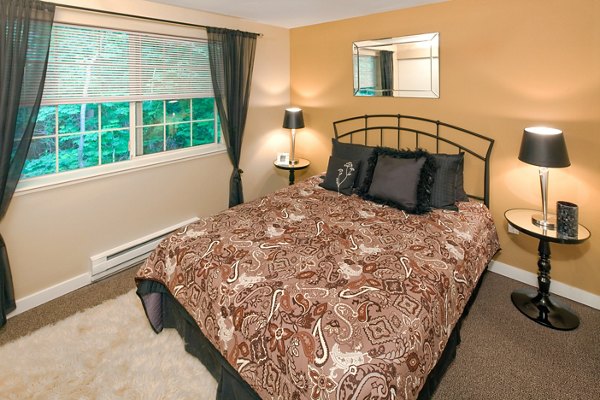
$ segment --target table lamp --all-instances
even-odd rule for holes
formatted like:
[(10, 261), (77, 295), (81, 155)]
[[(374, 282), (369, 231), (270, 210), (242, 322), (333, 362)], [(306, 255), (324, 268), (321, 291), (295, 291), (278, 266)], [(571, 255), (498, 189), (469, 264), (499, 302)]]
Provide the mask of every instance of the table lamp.
[(570, 166), (570, 162), (563, 134), (563, 132), (557, 129), (544, 127), (530, 127), (525, 128), (518, 158), (524, 162), (539, 167), (539, 172), (542, 200), (542, 215), (537, 214), (532, 216), (532, 222), (543, 229), (552, 230), (556, 229), (556, 217), (548, 217), (547, 202), (548, 174), (548, 168), (561, 168)]
[(285, 112), (283, 124), (283, 128), (291, 129), (291, 152), (289, 162), (292, 165), (299, 162), (295, 159), (295, 130), (300, 128), (304, 128), (304, 123), (302, 110), (299, 108), (287, 108)]

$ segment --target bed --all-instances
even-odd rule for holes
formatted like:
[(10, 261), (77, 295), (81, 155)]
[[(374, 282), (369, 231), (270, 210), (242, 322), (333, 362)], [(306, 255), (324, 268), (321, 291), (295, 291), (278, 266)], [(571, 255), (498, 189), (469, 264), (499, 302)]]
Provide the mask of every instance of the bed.
[[(179, 229), (161, 242), (137, 273), (138, 292), (154, 331), (175, 327), (185, 340), (187, 350), (200, 359), (218, 381), (218, 399), (429, 399), (451, 360), (460, 341), (460, 325), (474, 299), (486, 267), (499, 248), (497, 235), (489, 209), (489, 160), (494, 140), (474, 132), (438, 121), (403, 115), (365, 115), (334, 122), (333, 151), (326, 172), (248, 203), (243, 204)], [(395, 191), (399, 186), (411, 188), (408, 201)]]

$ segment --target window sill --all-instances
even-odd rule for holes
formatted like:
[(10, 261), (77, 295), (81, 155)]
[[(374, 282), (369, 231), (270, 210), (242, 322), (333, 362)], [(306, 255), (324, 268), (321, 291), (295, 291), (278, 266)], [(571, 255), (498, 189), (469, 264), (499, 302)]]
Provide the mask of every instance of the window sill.
[(97, 179), (149, 168), (157, 167), (226, 152), (226, 148), (224, 144), (212, 144), (161, 153), (139, 157), (135, 159), (116, 163), (64, 172), (21, 180), (18, 184), (14, 196), (18, 196), (39, 191), (47, 190)]

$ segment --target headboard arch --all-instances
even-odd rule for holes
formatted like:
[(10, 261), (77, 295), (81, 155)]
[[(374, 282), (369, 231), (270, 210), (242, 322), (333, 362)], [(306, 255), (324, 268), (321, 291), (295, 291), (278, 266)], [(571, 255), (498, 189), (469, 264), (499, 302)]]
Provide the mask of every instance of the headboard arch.
[[(440, 121), (421, 117), (398, 114), (368, 114), (344, 119), (333, 122), (335, 139), (355, 143), (362, 138), (362, 144), (370, 146), (384, 146), (391, 147), (389, 137), (395, 137), (395, 147), (426, 148), (429, 152), (441, 153), (443, 149), (450, 149), (457, 153), (463, 152), (474, 159), (482, 162), (483, 182), (482, 194), (472, 194), (468, 193), (469, 197), (480, 200), (489, 208), (490, 172), (490, 157), (494, 142), (492, 138), (470, 130)], [(406, 145), (410, 140), (410, 136), (414, 136), (411, 145)]]

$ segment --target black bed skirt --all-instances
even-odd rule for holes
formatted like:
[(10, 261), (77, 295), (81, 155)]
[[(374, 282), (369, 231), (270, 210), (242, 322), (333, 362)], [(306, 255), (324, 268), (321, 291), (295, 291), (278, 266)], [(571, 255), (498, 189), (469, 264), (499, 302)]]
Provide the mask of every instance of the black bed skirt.
[[(150, 281), (138, 281), (137, 295), (141, 297), (151, 293), (161, 293), (162, 323), (162, 328), (175, 328), (184, 340), (186, 351), (201, 361), (218, 383), (217, 394), (217, 400), (260, 400), (260, 396), (242, 379), (238, 373), (203, 334), (193, 319), (187, 312), (172, 296), (161, 283)], [(476, 297), (485, 275), (485, 271), (472, 294), (461, 317), (451, 333), (446, 346), (436, 365), (428, 376), (424, 386), (418, 396), (418, 400), (430, 399), (433, 395), (447, 369), (454, 359), (456, 354), (456, 349), (460, 342), (460, 330), (463, 320), (467, 315)]]

